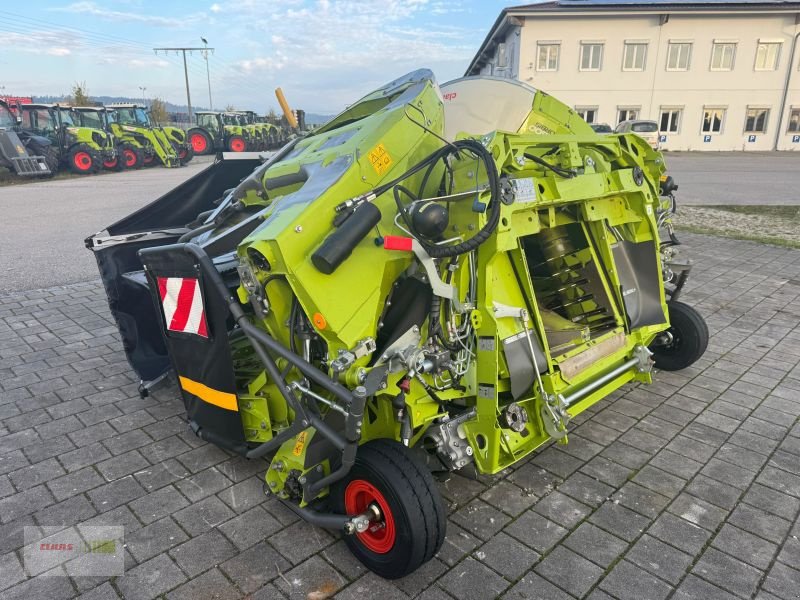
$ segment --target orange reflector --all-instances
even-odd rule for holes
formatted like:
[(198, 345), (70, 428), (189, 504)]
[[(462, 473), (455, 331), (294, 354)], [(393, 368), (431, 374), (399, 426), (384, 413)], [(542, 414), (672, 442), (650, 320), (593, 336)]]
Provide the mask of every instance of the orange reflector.
[(317, 312), (312, 317), (314, 325), (321, 330), (325, 329), (327, 326), (327, 321), (321, 313)]
[(235, 394), (223, 392), (209, 387), (205, 385), (182, 376), (179, 376), (179, 381), (182, 388), (189, 393), (194, 395), (204, 401), (227, 410), (238, 411), (238, 407), (237, 398)]

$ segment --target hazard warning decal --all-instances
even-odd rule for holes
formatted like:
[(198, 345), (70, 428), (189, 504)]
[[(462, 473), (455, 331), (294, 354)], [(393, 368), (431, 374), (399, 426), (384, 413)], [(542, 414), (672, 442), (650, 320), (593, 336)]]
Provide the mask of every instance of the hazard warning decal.
[(169, 331), (192, 334), (207, 338), (208, 334), (206, 317), (198, 279), (194, 278), (168, 277), (157, 277), (158, 285), (166, 326)]
[(368, 158), (373, 168), (378, 175), (383, 175), (389, 168), (393, 162), (391, 157), (382, 143), (380, 143), (372, 149), (368, 154)]

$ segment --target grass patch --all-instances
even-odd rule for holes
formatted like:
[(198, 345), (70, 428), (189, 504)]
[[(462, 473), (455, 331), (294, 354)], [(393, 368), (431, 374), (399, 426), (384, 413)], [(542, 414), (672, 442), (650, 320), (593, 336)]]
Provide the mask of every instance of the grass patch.
[(753, 205), (687, 206), (683, 205), (679, 210), (674, 220), (676, 229), (690, 232), (765, 243), (791, 248), (800, 248), (800, 206), (766, 205)]

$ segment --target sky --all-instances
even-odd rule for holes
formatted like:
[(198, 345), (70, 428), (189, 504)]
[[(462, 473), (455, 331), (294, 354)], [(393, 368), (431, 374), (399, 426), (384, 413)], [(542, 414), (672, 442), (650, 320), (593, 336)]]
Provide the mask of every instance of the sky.
[[(273, 89), (281, 86), (291, 106), (312, 113), (333, 114), (373, 89), (409, 71), (423, 67), (432, 69), (440, 82), (462, 75), (503, 6), (523, 3), (499, 0), (194, 0), (120, 0), (108, 1), (31, 0), (0, 3), (0, 95), (56, 95), (69, 92), (74, 82), (85, 82), (90, 95), (141, 97), (158, 97), (183, 105), (186, 99), (182, 58), (174, 52), (154, 54), (153, 47), (203, 46), (201, 36), (216, 50), (208, 55), (213, 107), (229, 105), (262, 113), (277, 107)], [(187, 54), (192, 105), (209, 107), (206, 65), (202, 52)]]

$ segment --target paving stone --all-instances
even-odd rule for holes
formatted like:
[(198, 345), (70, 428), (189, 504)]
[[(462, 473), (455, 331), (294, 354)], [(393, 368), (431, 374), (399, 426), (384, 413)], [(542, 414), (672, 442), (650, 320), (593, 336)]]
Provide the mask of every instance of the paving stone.
[(581, 472), (595, 479), (612, 487), (616, 488), (622, 485), (634, 471), (600, 455), (594, 458), (581, 468)]
[(107, 481), (113, 481), (132, 474), (140, 470), (146, 469), (150, 464), (140, 453), (134, 450), (101, 462), (96, 465), (97, 470), (103, 475)]
[(237, 513), (242, 513), (264, 502), (266, 498), (264, 491), (264, 480), (254, 476), (235, 484), (218, 493), (217, 496), (221, 499)]
[(73, 472), (111, 457), (111, 455), (101, 443), (97, 442), (62, 454), (57, 458), (66, 471)]
[(458, 505), (463, 505), (468, 503), (486, 489), (486, 485), (479, 481), (454, 474), (445, 481), (439, 483), (439, 489), (444, 498)]
[[(359, 578), (367, 572), (366, 567), (350, 552), (343, 539), (339, 539), (338, 541), (322, 550), (319, 554), (335, 568), (351, 581)], [(446, 564), (435, 556), (432, 560), (439, 564), (443, 564), (447, 568)], [(444, 550), (447, 542), (445, 539)]]
[(50, 492), (43, 484), (9, 496), (0, 500), (0, 523), (6, 524), (14, 520), (37, 511), (54, 503), (53, 495)]
[(693, 568), (693, 573), (722, 588), (734, 593), (750, 597), (756, 592), (757, 585), (763, 574), (761, 571), (713, 548), (708, 548)]
[(160, 554), (154, 558), (127, 571), (124, 576), (118, 577), (115, 583), (124, 596), (125, 600), (150, 600), (176, 587), (187, 580), (186, 576), (166, 554)]
[(726, 523), (712, 541), (712, 546), (763, 571), (769, 566), (777, 550), (776, 545), (752, 534)]
[(24, 450), (25, 455), (31, 463), (39, 463), (53, 457), (57, 457), (76, 448), (68, 437), (64, 436), (58, 436), (58, 437), (48, 441), (45, 444), (28, 446)]
[(105, 582), (100, 585), (91, 589), (88, 591), (78, 596), (78, 600), (118, 600), (119, 596), (109, 582)]
[[(327, 532), (314, 527), (303, 521), (299, 521), (274, 535), (269, 540), (272, 546), (282, 555), (295, 565), (332, 543), (333, 539)], [(298, 544), (298, 540), (302, 540), (303, 544)]]
[(557, 449), (553, 446), (535, 455), (531, 462), (562, 478), (566, 478), (583, 464), (583, 461)]
[(435, 556), (448, 565), (452, 567), (473, 550), (481, 544), (480, 540), (467, 532), (452, 521), (448, 522), (446, 534), (441, 548)]
[(51, 458), (12, 472), (8, 476), (18, 491), (22, 491), (63, 475), (65, 471), (55, 459)]
[(215, 600), (238, 600), (242, 595), (218, 569), (212, 569), (179, 587), (167, 595), (167, 600), (195, 600), (199, 598), (207, 598)]
[(574, 597), (556, 587), (548, 581), (535, 573), (529, 572), (502, 596), (502, 600), (574, 600)]
[(565, 546), (602, 567), (606, 568), (619, 558), (629, 545), (620, 539), (589, 523), (582, 523), (564, 542)]
[(183, 465), (193, 473), (195, 473), (213, 465), (220, 463), (229, 456), (223, 451), (215, 446), (210, 444), (202, 446), (181, 455), (178, 459)]
[(678, 497), (668, 508), (669, 511), (677, 515), (690, 522), (712, 531), (716, 529), (721, 522), (725, 519), (727, 512), (723, 509), (691, 495), (687, 493), (682, 493)]
[(223, 490), (231, 484), (230, 480), (226, 477), (216, 468), (212, 468), (201, 471), (176, 483), (176, 487), (189, 499), (194, 502)]
[(686, 486), (686, 492), (695, 497), (706, 501), (725, 510), (731, 510), (737, 503), (742, 493), (741, 489), (722, 483), (718, 481), (702, 475), (698, 475)]
[(672, 590), (668, 584), (654, 577), (628, 561), (624, 560), (615, 566), (611, 572), (604, 578), (599, 587), (620, 600), (664, 600)]
[(756, 473), (752, 471), (715, 458), (712, 458), (701, 471), (701, 473), (727, 485), (733, 486), (743, 490), (749, 487), (755, 477)]
[[(396, 587), (393, 582), (381, 578), (373, 573), (367, 573), (357, 581), (351, 584), (334, 596), (334, 600), (359, 600), (371, 596), (385, 600), (407, 600), (408, 596)], [(300, 586), (292, 586), (296, 591), (288, 596), (293, 600), (305, 600), (309, 597), (329, 597), (326, 591), (336, 585), (332, 582), (323, 581), (314, 588), (307, 595), (303, 593), (304, 587)], [(281, 586), (282, 591), (289, 588), (287, 586)], [(452, 597), (442, 592), (446, 599)]]
[(681, 491), (686, 484), (685, 480), (679, 477), (666, 472), (650, 464), (642, 468), (633, 479), (634, 482), (658, 493), (667, 498), (673, 498)]
[(452, 515), (452, 519), (467, 531), (485, 541), (489, 539), (506, 525), (510, 521), (509, 517), (480, 499), (475, 499)]
[(257, 542), (265, 539), (283, 527), (281, 524), (261, 507), (257, 506), (250, 510), (219, 525), (218, 529), (223, 532), (234, 545), (241, 550), (248, 548)]
[(515, 539), (501, 532), (494, 537), (473, 554), (474, 557), (483, 562), (511, 581), (516, 580), (540, 559), (540, 555), (534, 552)]
[(800, 476), (769, 466), (766, 466), (756, 480), (763, 485), (773, 488), (781, 492), (800, 498)]
[(214, 528), (236, 515), (233, 511), (218, 498), (212, 496), (201, 501), (190, 505), (174, 513), (173, 516), (178, 523), (192, 536), (197, 535), (210, 529)]
[(169, 459), (164, 461), (137, 471), (132, 474), (143, 487), (149, 491), (153, 491), (172, 483), (178, 482), (189, 476), (189, 471), (174, 459)]
[(178, 456), (183, 453), (191, 450), (191, 447), (182, 439), (174, 435), (168, 437), (142, 447), (139, 449), (140, 453), (152, 463), (157, 463)]
[(237, 554), (236, 548), (217, 530), (210, 530), (171, 549), (168, 553), (186, 574), (193, 577), (213, 566), (217, 565)]
[(676, 591), (672, 598), (676, 600), (738, 600), (740, 597), (729, 593), (716, 586), (690, 574), (684, 580)]
[(0, 556), (0, 574), (3, 574), (0, 578), (0, 591), (12, 586), (26, 579), (26, 575), (18, 558), (14, 552), (10, 552)]
[(543, 553), (548, 550), (567, 534), (568, 530), (532, 511), (527, 511), (516, 520), (507, 526), (504, 531), (538, 552)]
[(103, 478), (91, 467), (87, 467), (82, 469), (50, 481), (46, 484), (57, 500), (61, 500), (97, 487), (104, 483)]
[[(392, 591), (393, 593), (398, 590), (410, 598), (418, 598), (421, 592), (427, 588), (436, 587), (434, 582), (438, 582), (444, 573), (448, 570), (448, 566), (436, 558), (433, 558), (411, 574), (391, 581)], [(529, 554), (535, 554), (526, 548), (525, 551)], [(514, 559), (519, 559), (515, 555)]]
[(649, 523), (649, 519), (621, 505), (610, 501), (603, 504), (589, 519), (589, 521), (610, 533), (627, 541), (631, 541), (637, 537), (646, 528)]
[(88, 500), (82, 495), (75, 495), (63, 501), (43, 509), (34, 514), (37, 523), (41, 526), (53, 527), (62, 526), (70, 526), (95, 516), (97, 512)]
[(36, 599), (59, 600), (64, 600), (74, 597), (75, 591), (70, 582), (69, 578), (65, 576), (53, 576), (49, 575), (30, 578), (19, 584), (7, 589), (3, 593), (3, 600), (31, 600)]
[[(150, 444), (153, 440), (141, 429), (136, 429), (132, 431), (126, 431), (118, 435), (113, 435), (102, 440), (103, 445), (114, 455), (119, 455), (127, 453), (133, 450)], [(113, 419), (108, 423), (112, 423), (118, 419)]]
[(775, 515), (766, 512), (758, 508), (745, 504), (740, 504), (734, 510), (728, 520), (729, 523), (772, 542), (780, 544), (788, 532), (791, 525), (789, 522)]
[(537, 501), (537, 496), (532, 492), (526, 492), (521, 488), (506, 480), (502, 480), (488, 489), (480, 495), (481, 499), (491, 506), (513, 517), (517, 516), (533, 505)]
[(693, 557), (668, 545), (654, 537), (645, 534), (637, 542), (630, 551), (626, 554), (625, 558), (645, 570), (674, 585), (678, 584), (692, 564)]
[(559, 546), (544, 558), (534, 569), (537, 574), (541, 575), (568, 592), (579, 597), (584, 595), (600, 578), (603, 574), (603, 569), (568, 549), (563, 547)]
[(484, 600), (488, 597), (494, 597), (500, 594), (509, 586), (508, 582), (487, 567), (472, 558), (468, 558), (449, 571), (439, 582), (442, 588), (452, 595), (460, 600)]
[(190, 503), (172, 486), (168, 486), (141, 497), (131, 502), (129, 506), (136, 515), (144, 524), (148, 524), (181, 509)]
[(509, 480), (520, 487), (528, 493), (534, 494), (538, 497), (544, 496), (563, 480), (532, 463), (528, 463), (513, 471), (508, 477)]
[(598, 506), (610, 497), (614, 490), (612, 487), (600, 482), (585, 474), (579, 472), (572, 475), (558, 486), (558, 491), (572, 497), (584, 504), (593, 507)]
[(587, 516), (591, 511), (587, 506), (556, 490), (544, 498), (535, 505), (533, 510), (568, 529), (570, 529)]
[(188, 535), (168, 516), (147, 526), (130, 533), (126, 529), (125, 536), (125, 542), (128, 550), (139, 563), (143, 562), (188, 540)]
[(651, 518), (655, 518), (669, 503), (670, 499), (652, 490), (632, 482), (627, 482), (612, 498), (612, 500), (645, 516)]
[(267, 583), (280, 575), (284, 574), (292, 568), (291, 564), (270, 546), (265, 542), (260, 542), (249, 549), (236, 554), (219, 565), (220, 569), (245, 593), (251, 593), (261, 588)]
[(132, 476), (127, 476), (88, 491), (88, 495), (99, 512), (103, 512), (110, 510), (135, 499), (145, 494), (145, 491)]

